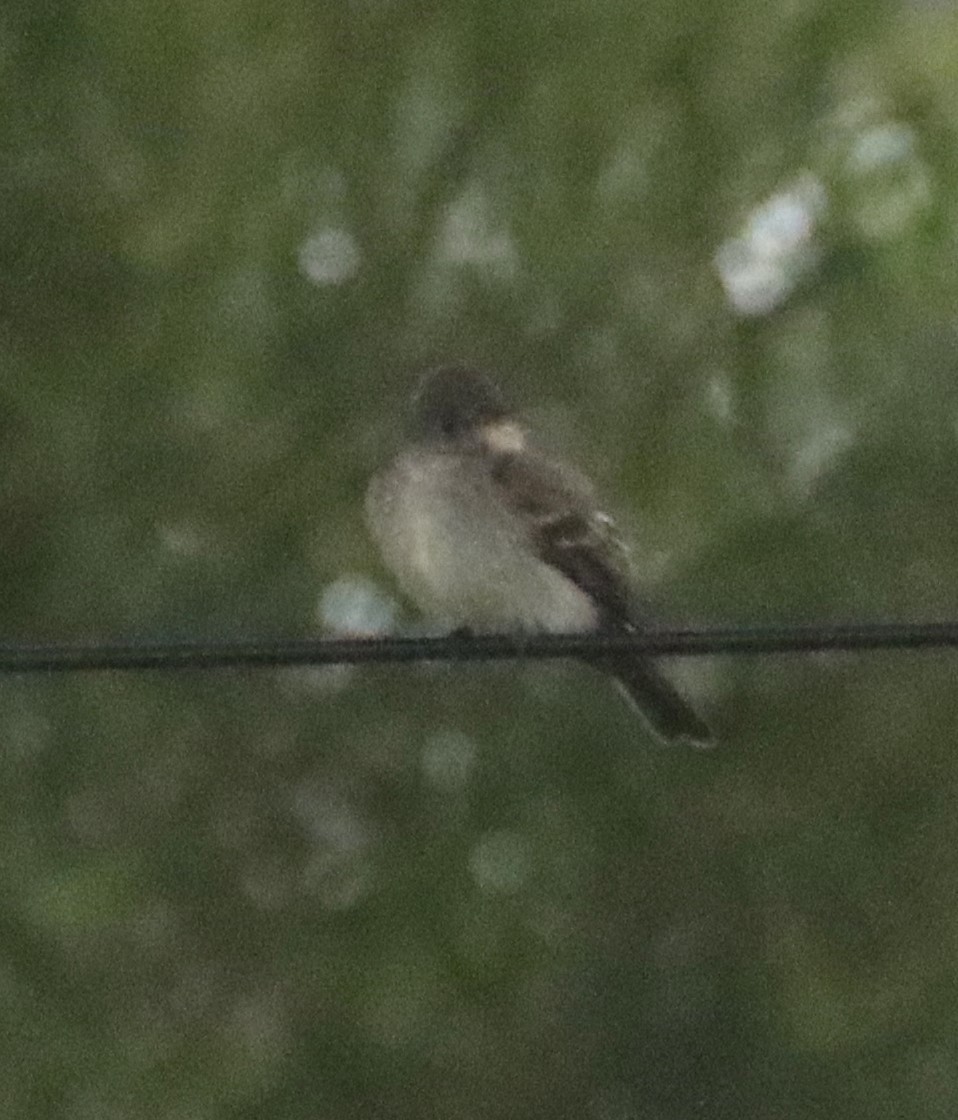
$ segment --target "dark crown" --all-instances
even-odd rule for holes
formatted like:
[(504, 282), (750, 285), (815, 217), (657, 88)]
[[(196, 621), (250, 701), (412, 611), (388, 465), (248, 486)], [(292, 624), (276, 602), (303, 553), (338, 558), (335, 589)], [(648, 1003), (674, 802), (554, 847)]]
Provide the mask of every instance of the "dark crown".
[(415, 395), (413, 404), (416, 426), (422, 434), (452, 438), (472, 431), (488, 423), (504, 419), (509, 413), (498, 387), (482, 373), (467, 367), (447, 366), (433, 370), (424, 377)]

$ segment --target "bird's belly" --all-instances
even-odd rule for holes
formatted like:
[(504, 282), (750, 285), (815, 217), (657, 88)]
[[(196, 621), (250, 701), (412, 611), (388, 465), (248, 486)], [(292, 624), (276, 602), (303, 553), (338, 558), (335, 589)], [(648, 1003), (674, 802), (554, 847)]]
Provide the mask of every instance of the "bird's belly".
[(387, 562), (399, 575), (405, 591), (427, 615), (448, 626), (464, 626), (477, 631), (533, 631), (572, 632), (590, 629), (596, 624), (597, 613), (590, 597), (557, 570), (539, 559), (522, 535), (522, 526), (510, 512), (501, 508), (497, 495), (472, 490), (463, 501), (439, 471), (408, 479), (393, 494), (388, 515), (389, 525), (380, 540)]
[(427, 613), (451, 625), (464, 625), (476, 630), (531, 630), (574, 631), (592, 627), (596, 613), (588, 597), (564, 576), (532, 556), (517, 551), (514, 543), (493, 532), (483, 537), (449, 521), (420, 516), (410, 535), (410, 593)]

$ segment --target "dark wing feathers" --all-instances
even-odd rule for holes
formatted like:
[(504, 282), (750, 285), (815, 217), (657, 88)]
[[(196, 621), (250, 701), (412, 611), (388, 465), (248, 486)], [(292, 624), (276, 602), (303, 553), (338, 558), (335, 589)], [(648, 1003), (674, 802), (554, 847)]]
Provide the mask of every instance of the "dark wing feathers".
[(501, 486), (504, 500), (525, 518), (533, 545), (540, 557), (589, 593), (601, 609), (609, 626), (627, 626), (633, 618), (633, 602), (627, 553), (615, 530), (612, 519), (595, 508), (593, 495), (586, 479), (531, 452), (498, 456), (492, 468), (493, 479)]
[[(628, 556), (610, 518), (596, 509), (591, 488), (584, 478), (531, 452), (498, 455), (492, 463), (492, 477), (501, 488), (503, 500), (523, 518), (539, 556), (590, 594), (601, 610), (605, 629), (629, 629), (640, 620), (649, 622), (649, 611), (637, 602), (631, 589)], [(628, 696), (658, 734), (668, 740), (681, 739), (704, 746), (714, 742), (710, 730), (652, 658), (620, 654), (591, 656), (591, 663), (615, 676)]]

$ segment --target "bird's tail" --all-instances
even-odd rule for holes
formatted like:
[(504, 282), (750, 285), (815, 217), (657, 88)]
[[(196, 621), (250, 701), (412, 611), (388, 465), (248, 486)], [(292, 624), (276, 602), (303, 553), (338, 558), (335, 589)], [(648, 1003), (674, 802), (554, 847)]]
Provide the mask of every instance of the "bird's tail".
[(647, 658), (625, 657), (618, 656), (594, 661), (595, 666), (612, 675), (629, 700), (658, 736), (668, 741), (683, 741), (698, 747), (714, 746), (715, 740), (710, 727), (696, 712), (676, 687), (653, 661)]

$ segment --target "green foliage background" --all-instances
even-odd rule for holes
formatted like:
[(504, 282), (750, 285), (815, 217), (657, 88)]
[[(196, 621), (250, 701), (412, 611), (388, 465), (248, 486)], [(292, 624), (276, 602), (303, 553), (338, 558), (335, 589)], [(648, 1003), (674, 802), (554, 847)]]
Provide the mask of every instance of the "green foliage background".
[[(958, 26), (949, 6), (735, 0), (567, 3), (202, 0), (169, 4), (12, 0), (0, 11), (3, 199), (0, 227), (0, 567), (4, 640), (305, 634), (388, 617), (390, 588), (361, 524), (364, 481), (392, 447), (410, 381), (429, 362), (461, 358), (493, 367), (544, 434), (594, 474), (634, 539), (638, 565), (674, 616), (722, 622), (955, 617), (958, 592), (958, 397), (955, 368)], [(602, 680), (575, 666), (25, 677), (0, 681), (0, 1114), (10, 1117), (249, 1119), (828, 1117), (931, 1120), (958, 1114), (957, 665), (951, 654), (729, 660), (679, 666), (720, 730), (722, 748), (706, 756), (651, 748)], [(812, 231), (785, 255), (785, 286), (761, 314), (742, 314), (720, 281), (721, 246), (772, 256), (786, 233), (755, 224), (810, 181), (819, 200)]]

